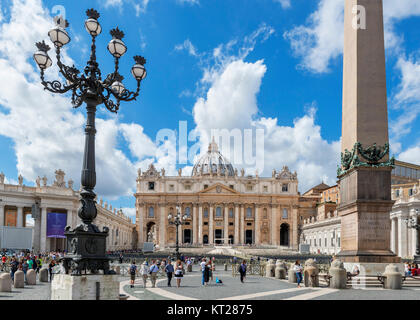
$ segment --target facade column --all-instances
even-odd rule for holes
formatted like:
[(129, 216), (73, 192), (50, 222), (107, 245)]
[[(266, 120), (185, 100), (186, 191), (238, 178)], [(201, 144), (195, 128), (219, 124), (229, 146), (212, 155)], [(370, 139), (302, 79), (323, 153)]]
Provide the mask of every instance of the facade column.
[(236, 245), (240, 243), (239, 234), (240, 234), (239, 230), (240, 226), (239, 227), (240, 222), (239, 217), (239, 208), (238, 204), (235, 204), (235, 220), (234, 224), (235, 226), (234, 241), (235, 246)]
[[(418, 232), (416, 229), (412, 228), (411, 231), (411, 248), (410, 248), (408, 253), (410, 257), (414, 257), (416, 255), (417, 243)], [(410, 215), (410, 219), (411, 218), (417, 219), (417, 215), (415, 212), (415, 208)]]
[(278, 245), (277, 242), (277, 231), (278, 227), (277, 216), (277, 205), (272, 205), (271, 208), (271, 245)]
[(244, 227), (244, 211), (245, 209), (243, 204), (241, 204), (240, 207), (240, 244), (244, 244), (245, 243), (244, 238), (244, 232), (245, 234)]
[(229, 243), (229, 206), (227, 205), (225, 205), (224, 210), (224, 245), (230, 244)]
[(396, 218), (392, 218), (391, 221), (391, 251), (395, 253), (398, 253), (396, 252), (397, 246), (397, 240), (396, 236), (397, 226), (397, 220)]
[(138, 249), (143, 249), (144, 240), (144, 217), (145, 207), (143, 204), (139, 206), (138, 226)]
[(407, 251), (408, 229), (407, 225), (405, 222), (405, 218), (400, 216), (398, 218), (398, 255), (403, 258), (407, 257)]
[(261, 230), (260, 221), (260, 210), (259, 205), (256, 205), (255, 208), (255, 239), (254, 243), (255, 245), (259, 245), (260, 243), (260, 228)]
[(203, 208), (201, 204), (199, 205), (198, 214), (198, 244), (203, 244)]
[(210, 245), (214, 245), (214, 237), (213, 222), (214, 224), (213, 217), (213, 212), (214, 206), (212, 205), (210, 205), (209, 210), (209, 243)]
[(72, 224), (73, 218), (73, 210), (67, 210), (67, 226), (69, 226), (73, 227), (73, 222)]
[(17, 207), (17, 225), (15, 225), (19, 228), (22, 228), (23, 226), (23, 207)]
[(4, 226), (5, 210), (5, 206), (0, 204), (0, 226)]
[(165, 241), (166, 222), (167, 218), (166, 210), (166, 206), (162, 204), (160, 207), (160, 219), (159, 238), (159, 245), (160, 249), (163, 249), (166, 244)]
[(193, 204), (193, 244), (197, 244), (198, 242), (198, 237), (197, 226), (198, 222), (197, 213), (197, 205), (195, 204)]
[(46, 252), (47, 250), (47, 209), (46, 207), (42, 207), (41, 210), (42, 211), (41, 216), (40, 240), (40, 251), (42, 252)]

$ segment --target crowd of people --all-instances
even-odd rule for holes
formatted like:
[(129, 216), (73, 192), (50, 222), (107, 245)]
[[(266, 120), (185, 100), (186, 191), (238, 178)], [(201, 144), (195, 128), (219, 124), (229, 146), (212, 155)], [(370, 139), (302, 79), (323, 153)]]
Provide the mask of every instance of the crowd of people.
[(405, 275), (411, 277), (416, 276), (420, 276), (420, 270), (418, 266), (418, 264), (414, 263), (410, 263), (406, 262), (404, 265), (405, 269)]
[(20, 270), (24, 273), (25, 283), (28, 270), (35, 270), (38, 275), (43, 266), (47, 266), (49, 274), (50, 281), (52, 281), (53, 276), (54, 272), (54, 268), (58, 263), (58, 261), (65, 255), (61, 252), (57, 252), (41, 253), (37, 254), (27, 251), (20, 251), (22, 252), (14, 253), (8, 256), (4, 251), (1, 255), (1, 261), (0, 270), (3, 272), (10, 271), (10, 275), (13, 282), (16, 271)]

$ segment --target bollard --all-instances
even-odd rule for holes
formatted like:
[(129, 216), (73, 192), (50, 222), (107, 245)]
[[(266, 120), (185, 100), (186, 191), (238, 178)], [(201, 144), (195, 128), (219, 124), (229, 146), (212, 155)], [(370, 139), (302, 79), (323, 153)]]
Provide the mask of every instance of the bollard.
[(187, 271), (190, 272), (192, 272), (192, 264), (189, 264), (187, 267)]
[(297, 283), (297, 279), (296, 274), (294, 270), (294, 263), (292, 263), (289, 268), (288, 273), (288, 282), (291, 283)]
[(121, 273), (121, 267), (120, 266), (116, 266), (115, 270), (116, 274), (120, 275)]
[(48, 270), (47, 268), (43, 268), (40, 270), (39, 277), (39, 281), (42, 282), (48, 282)]
[(12, 290), (12, 286), (11, 288), (12, 282), (11, 277), (9, 273), (5, 273), (0, 276), (0, 292), (11, 292)]
[(14, 288), (24, 288), (24, 275), (23, 271), (19, 270), (15, 272), (14, 277)]
[(266, 270), (265, 275), (267, 277), (272, 277), (274, 276), (273, 271), (274, 268), (275, 270), (274, 260), (270, 259), (267, 264), (266, 266)]
[(286, 268), (285, 263), (279, 260), (277, 260), (275, 270), (275, 278), (278, 279), (286, 279)]
[(27, 285), (36, 285), (36, 271), (32, 269), (31, 269), (27, 271), (26, 277), (26, 281)]
[(385, 289), (389, 289), (396, 290), (402, 289), (402, 276), (400, 272), (398, 270), (398, 266), (394, 264), (391, 264), (387, 266), (383, 275), (383, 276), (387, 277), (385, 279)]
[(343, 262), (339, 260), (336, 260), (332, 262), (331, 267), (329, 270), (329, 275), (331, 276), (330, 281), (330, 288), (337, 289), (345, 289), (347, 286), (347, 273), (345, 268)]
[(318, 267), (316, 263), (313, 259), (309, 259), (305, 262), (304, 275), (304, 279), (305, 287), (319, 287), (319, 271)]

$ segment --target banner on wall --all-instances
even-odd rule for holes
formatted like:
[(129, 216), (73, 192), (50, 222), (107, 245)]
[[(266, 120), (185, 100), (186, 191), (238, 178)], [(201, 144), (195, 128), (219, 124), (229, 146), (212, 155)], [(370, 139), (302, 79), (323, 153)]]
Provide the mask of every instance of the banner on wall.
[(64, 233), (67, 223), (67, 214), (63, 213), (48, 213), (47, 216), (47, 237), (50, 238), (65, 238)]

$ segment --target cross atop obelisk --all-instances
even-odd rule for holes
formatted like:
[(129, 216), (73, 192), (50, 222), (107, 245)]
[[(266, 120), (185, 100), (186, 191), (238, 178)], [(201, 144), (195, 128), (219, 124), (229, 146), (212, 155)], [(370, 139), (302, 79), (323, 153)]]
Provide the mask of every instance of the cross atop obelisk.
[(347, 263), (359, 263), (374, 264), (381, 269), (381, 263), (397, 262), (398, 258), (390, 250), (390, 219), (389, 214), (393, 204), (391, 197), (391, 174), (393, 159), (389, 160), (387, 97), (384, 40), (383, 9), (382, 0), (345, 0), (344, 48), (342, 148), (341, 165), (338, 172), (341, 200), (338, 210), (341, 220), (341, 251), (338, 256)]

